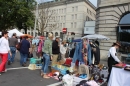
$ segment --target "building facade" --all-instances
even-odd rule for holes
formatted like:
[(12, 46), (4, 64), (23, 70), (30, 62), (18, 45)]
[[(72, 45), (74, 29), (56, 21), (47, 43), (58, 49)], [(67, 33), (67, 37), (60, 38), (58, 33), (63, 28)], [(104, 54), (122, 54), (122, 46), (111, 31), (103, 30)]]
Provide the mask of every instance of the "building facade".
[(100, 34), (104, 35), (110, 38), (110, 40), (108, 41), (101, 41), (100, 45), (101, 53), (102, 51), (101, 56), (103, 58), (107, 57), (108, 50), (111, 46), (114, 43), (112, 42), (120, 41), (122, 45), (122, 48), (120, 48), (120, 51), (124, 53), (129, 53), (130, 51), (130, 45), (129, 47), (130, 40), (129, 36), (130, 32), (130, 4), (130, 0), (98, 0), (98, 8), (96, 10), (97, 14), (96, 15), (96, 32)]
[[(71, 33), (75, 33), (75, 37), (78, 38), (76, 37), (81, 37), (83, 34), (85, 21), (90, 21), (95, 20), (96, 14), (95, 9), (96, 11), (96, 7), (87, 0), (53, 0), (55, 1), (47, 2), (50, 6), (49, 10), (55, 12), (55, 15), (51, 16), (54, 18), (51, 18), (56, 20), (55, 22), (57, 22), (57, 26), (59, 26), (55, 29), (52, 29), (51, 31), (55, 36), (59, 35), (59, 36), (63, 37), (63, 33), (62, 32), (63, 28), (67, 28), (67, 34), (66, 32), (65, 36), (71, 35)], [(50, 32), (49, 29), (50, 28), (49, 25), (53, 25), (51, 24), (54, 23), (54, 21), (49, 21), (47, 24), (48, 27), (47, 28), (44, 33), (44, 35), (45, 37), (47, 33)], [(42, 28), (39, 22), (38, 27), (38, 29)], [(39, 6), (39, 10), (44, 8), (40, 8), (40, 6)]]

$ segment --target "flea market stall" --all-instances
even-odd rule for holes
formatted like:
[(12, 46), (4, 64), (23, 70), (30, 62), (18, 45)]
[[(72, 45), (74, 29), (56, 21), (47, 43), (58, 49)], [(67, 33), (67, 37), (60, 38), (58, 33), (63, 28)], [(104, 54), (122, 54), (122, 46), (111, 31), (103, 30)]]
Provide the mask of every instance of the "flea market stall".
[[(108, 40), (110, 39), (102, 35), (101, 35), (96, 34), (88, 36), (90, 35), (85, 36), (80, 39), (76, 40), (73, 41), (76, 42), (75, 49), (72, 56), (71, 55), (67, 56), (69, 57), (64, 59), (66, 59), (65, 63), (60, 63), (58, 60), (57, 64), (51, 65), (51, 73), (48, 74), (48, 76), (49, 76), (62, 82), (63, 82), (63, 86), (95, 86), (100, 86), (105, 82), (108, 75), (108, 68), (102, 64), (98, 64), (100, 63), (100, 52), (96, 52), (98, 53), (99, 53), (99, 59), (95, 59), (99, 62), (95, 62), (95, 64), (92, 64), (91, 57), (91, 51), (94, 51), (95, 53), (98, 49), (98, 45), (94, 44), (96, 43), (91, 43), (91, 46), (89, 40)], [(30, 62), (29, 69), (33, 70), (36, 69), (40, 69), (42, 65), (40, 59), (32, 58), (31, 58)], [(92, 46), (94, 49), (91, 49)], [(60, 54), (59, 57), (57, 58), (60, 58)], [(70, 58), (71, 57), (73, 58)]]

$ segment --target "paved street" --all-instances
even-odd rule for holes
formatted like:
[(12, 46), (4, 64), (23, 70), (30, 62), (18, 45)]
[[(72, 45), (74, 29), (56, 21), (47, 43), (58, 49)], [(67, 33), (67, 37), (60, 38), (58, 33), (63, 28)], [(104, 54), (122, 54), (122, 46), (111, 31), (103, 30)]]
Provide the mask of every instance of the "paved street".
[[(45, 86), (55, 83), (59, 82), (58, 81), (51, 78), (49, 79), (43, 79), (40, 75), (40, 70), (30, 70), (26, 68), (22, 69), (14, 69), (12, 68), (17, 68), (21, 67), (19, 63), (19, 59), (20, 57), (18, 52), (15, 59), (15, 62), (13, 64), (9, 65), (7, 65), (7, 69), (10, 69), (6, 72), (8, 73), (3, 73), (0, 77), (0, 86)], [(28, 63), (29, 65), (29, 62)]]
[[(51, 78), (49, 79), (43, 79), (40, 75), (40, 70), (31, 70), (27, 69), (27, 67), (22, 69), (19, 63), (19, 59), (20, 59), (19, 53), (16, 54), (15, 62), (13, 64), (9, 65), (7, 65), (7, 69), (8, 69), (7, 73), (2, 74), (0, 77), (0, 86), (45, 86), (53, 84), (58, 82), (58, 81)], [(103, 60), (100, 62), (106, 65), (106, 60)], [(27, 64), (28, 66), (29, 64), (29, 60)], [(15, 68), (17, 69), (12, 69)], [(52, 85), (55, 86), (57, 85)], [(35, 54), (34, 55), (35, 57)]]

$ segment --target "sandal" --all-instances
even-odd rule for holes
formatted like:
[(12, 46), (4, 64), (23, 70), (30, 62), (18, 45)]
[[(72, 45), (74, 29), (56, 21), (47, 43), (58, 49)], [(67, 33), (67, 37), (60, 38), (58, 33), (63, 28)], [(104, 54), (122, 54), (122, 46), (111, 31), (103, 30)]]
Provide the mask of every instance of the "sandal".
[(51, 78), (46, 75), (44, 75), (43, 78), (50, 79), (48, 78)]

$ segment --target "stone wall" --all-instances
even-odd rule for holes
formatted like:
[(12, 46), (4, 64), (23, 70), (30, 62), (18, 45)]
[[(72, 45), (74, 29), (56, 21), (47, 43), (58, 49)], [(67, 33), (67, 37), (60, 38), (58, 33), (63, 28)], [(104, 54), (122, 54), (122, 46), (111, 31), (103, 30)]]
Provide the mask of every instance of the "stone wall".
[[(102, 50), (101, 54), (101, 58), (103, 58), (107, 57), (107, 53), (109, 48), (111, 47), (112, 43), (117, 41), (117, 38), (116, 33), (118, 24), (123, 15), (129, 12), (130, 12), (130, 0), (103, 0), (99, 0), (98, 5), (96, 17), (97, 21), (96, 19), (96, 31), (99, 35), (100, 34), (104, 35), (110, 38), (110, 40), (108, 41), (101, 41), (100, 46), (101, 52)], [(117, 3), (114, 5), (112, 4)], [(123, 1), (124, 1), (123, 3), (122, 1)], [(121, 5), (121, 1), (122, 3)], [(125, 3), (126, 2), (128, 3)]]

